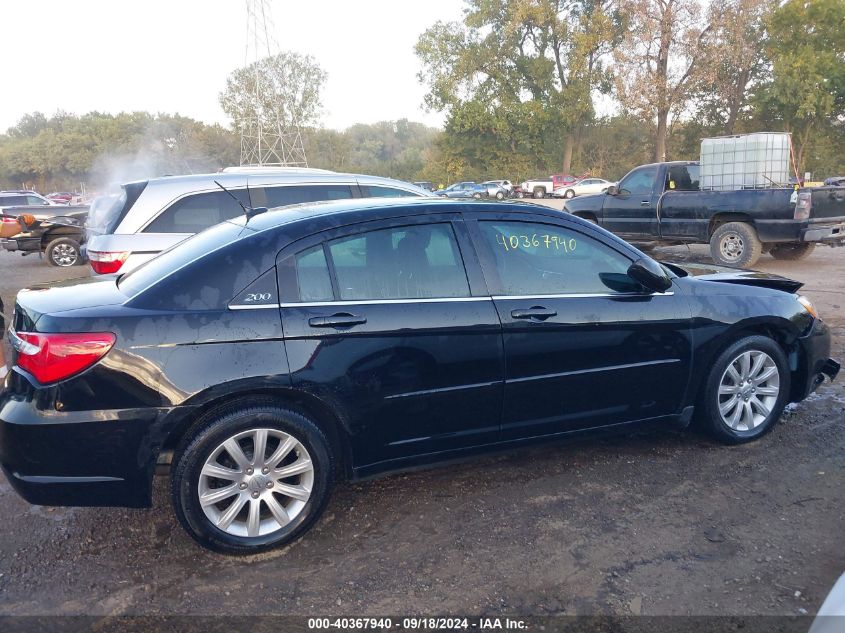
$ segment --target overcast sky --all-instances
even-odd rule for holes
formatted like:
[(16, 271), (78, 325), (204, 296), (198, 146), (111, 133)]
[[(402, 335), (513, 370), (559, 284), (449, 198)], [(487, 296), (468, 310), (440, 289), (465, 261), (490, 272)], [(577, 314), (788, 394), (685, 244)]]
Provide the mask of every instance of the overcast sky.
[[(229, 124), (216, 99), (229, 72), (244, 64), (246, 44), (246, 10), (244, 0), (145, 0), (137, 2), (111, 0), (0, 0), (0, 56), (4, 88), (0, 92), (0, 132), (15, 124), (22, 115), (38, 110), (49, 115), (58, 110), (80, 113), (96, 110), (113, 113), (136, 110), (177, 113), (208, 122)], [(341, 129), (356, 123), (405, 118), (439, 126), (443, 122), (440, 113), (426, 113), (421, 105), (425, 90), (415, 79), (420, 66), (412, 49), (420, 34), (435, 21), (460, 19), (463, 4), (457, 0), (270, 0), (279, 48), (313, 55), (329, 76), (323, 94), (323, 126)]]

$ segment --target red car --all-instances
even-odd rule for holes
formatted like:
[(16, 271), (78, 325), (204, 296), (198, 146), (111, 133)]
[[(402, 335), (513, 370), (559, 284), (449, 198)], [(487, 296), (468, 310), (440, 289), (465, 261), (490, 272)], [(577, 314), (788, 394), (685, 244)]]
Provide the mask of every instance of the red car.
[(78, 194), (73, 193), (69, 192), (54, 192), (45, 196), (50, 200), (57, 202), (65, 203), (69, 203), (75, 198), (79, 197)]

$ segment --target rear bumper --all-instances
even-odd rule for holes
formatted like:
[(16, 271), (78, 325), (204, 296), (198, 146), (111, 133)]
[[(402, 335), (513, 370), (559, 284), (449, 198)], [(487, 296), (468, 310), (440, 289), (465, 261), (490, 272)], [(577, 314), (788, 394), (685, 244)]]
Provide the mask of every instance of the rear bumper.
[(41, 239), (37, 237), (18, 237), (14, 238), (9, 238), (0, 240), (0, 246), (7, 251), (36, 252), (40, 252), (41, 243)]
[(801, 241), (808, 242), (845, 243), (845, 223), (838, 223), (827, 225), (817, 226), (811, 225), (802, 231), (801, 237)]
[[(151, 488), (156, 459), (164, 436), (161, 422), (170, 410), (153, 408), (72, 412), (58, 412), (54, 407), (42, 408), (49, 395), (38, 390), (15, 394), (11, 388), (0, 392), (0, 465), (12, 487), (28, 502), (40, 505), (149, 507), (151, 503)], [(8, 379), (10, 383), (24, 379), (13, 372)]]

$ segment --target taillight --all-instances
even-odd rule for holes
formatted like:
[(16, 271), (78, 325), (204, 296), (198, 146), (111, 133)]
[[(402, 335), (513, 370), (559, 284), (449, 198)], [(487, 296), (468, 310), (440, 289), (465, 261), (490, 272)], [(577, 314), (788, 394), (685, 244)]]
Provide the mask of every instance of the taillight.
[(808, 191), (804, 191), (798, 193), (794, 214), (794, 220), (805, 220), (809, 219), (812, 205), (812, 194)]
[(18, 353), (17, 366), (28, 372), (41, 383), (51, 383), (66, 379), (90, 367), (102, 358), (114, 345), (115, 335), (111, 333), (41, 333), (17, 332), (12, 335), (12, 344)]
[(91, 266), (95, 273), (100, 274), (110, 274), (118, 272), (130, 254), (129, 252), (113, 252), (93, 251), (89, 250), (87, 253)]

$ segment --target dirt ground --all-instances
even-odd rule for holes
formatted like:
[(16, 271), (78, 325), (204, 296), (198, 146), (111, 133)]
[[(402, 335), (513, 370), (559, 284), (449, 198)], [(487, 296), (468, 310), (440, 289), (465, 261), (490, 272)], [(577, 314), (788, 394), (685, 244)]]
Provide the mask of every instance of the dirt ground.
[[(230, 558), (203, 551), (179, 528), (171, 510), (163, 476), (158, 478), (154, 510), (31, 507), (0, 477), (0, 614), (425, 614), (656, 614), (733, 615), (814, 613), (845, 565), (845, 380), (844, 376), (802, 403), (791, 407), (774, 431), (757, 443), (728, 449), (692, 431), (651, 432), (528, 448), (428, 470), (339, 487), (317, 527), (292, 546), (252, 558)], [(764, 255), (757, 268), (798, 278), (834, 331), (834, 357), (845, 358), (845, 250), (822, 248), (803, 262), (778, 262)], [(9, 319), (15, 291), (26, 284), (87, 274), (87, 268), (55, 269), (36, 259), (0, 252), (0, 289)], [(659, 249), (661, 259), (709, 261), (704, 247)]]

